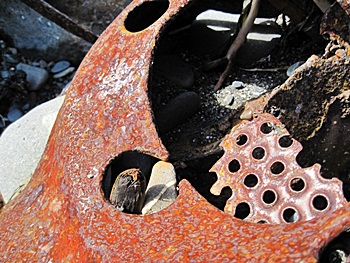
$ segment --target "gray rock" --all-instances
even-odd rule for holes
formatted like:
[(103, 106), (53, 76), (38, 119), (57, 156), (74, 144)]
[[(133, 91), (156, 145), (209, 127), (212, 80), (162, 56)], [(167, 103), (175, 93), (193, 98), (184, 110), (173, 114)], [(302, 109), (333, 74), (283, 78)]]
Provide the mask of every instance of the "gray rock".
[(17, 70), (21, 70), (25, 72), (27, 76), (27, 80), (31, 91), (35, 91), (39, 89), (43, 86), (44, 86), (47, 81), (49, 77), (48, 72), (44, 69), (36, 67), (31, 66), (23, 63), (19, 63), (16, 67)]
[(70, 62), (65, 60), (61, 61), (59, 61), (56, 63), (54, 65), (50, 71), (51, 71), (51, 73), (55, 74), (65, 70), (65, 69), (69, 68), (70, 64)]
[(11, 108), (13, 109), (10, 109), (7, 115), (7, 117), (10, 122), (14, 122), (23, 116), (23, 115), (22, 111), (16, 108)]
[(156, 60), (154, 64), (154, 73), (155, 77), (159, 76), (169, 80), (180, 87), (184, 88), (188, 88), (192, 86), (194, 82), (194, 73), (190, 66), (181, 60), (178, 56), (172, 55), (160, 55)]
[(198, 94), (194, 92), (184, 92), (173, 99), (155, 114), (156, 123), (159, 133), (162, 134), (166, 133), (172, 130), (177, 126), (185, 121), (192, 116), (199, 110), (200, 106), (200, 98)]
[(10, 38), (14, 46), (20, 50), (21, 54), (30, 58), (38, 58), (55, 61), (64, 59), (68, 59), (73, 62), (78, 64), (92, 45), (66, 31), (49, 20), (40, 15), (19, 0), (1, 0), (0, 17), (0, 27), (5, 34)]
[(21, 188), (27, 184), (31, 177), (39, 161), (44, 150), (50, 133), (58, 112), (64, 100), (64, 96), (62, 96), (40, 105), (29, 112), (17, 121), (10, 125), (3, 133), (0, 138), (0, 190), (6, 202)]
[(54, 75), (53, 78), (59, 78), (63, 77), (72, 72), (75, 70), (75, 67), (70, 67)]
[(150, 179), (146, 191), (146, 197), (143, 209), (142, 210), (142, 214), (151, 214), (159, 211), (166, 208), (173, 202), (174, 202), (177, 196), (176, 183), (176, 175), (175, 170), (172, 164), (164, 161), (158, 161), (153, 167)]

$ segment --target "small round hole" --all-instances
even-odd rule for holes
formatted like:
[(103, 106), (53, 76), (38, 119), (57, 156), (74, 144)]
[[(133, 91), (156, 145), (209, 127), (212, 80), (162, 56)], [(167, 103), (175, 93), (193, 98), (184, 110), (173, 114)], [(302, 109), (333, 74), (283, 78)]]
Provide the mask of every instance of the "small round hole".
[(261, 125), (260, 129), (262, 133), (267, 134), (271, 133), (272, 129), (271, 124), (269, 123), (265, 123)]
[(262, 147), (258, 147), (254, 149), (252, 153), (253, 158), (257, 159), (258, 160), (262, 159), (265, 155), (265, 151)]
[(285, 167), (284, 168), (284, 164), (278, 161), (274, 163), (273, 163), (270, 168), (270, 169), (273, 174), (279, 174), (283, 172)]
[(263, 198), (262, 196), (263, 201), (267, 204), (273, 204), (271, 203), (275, 202), (276, 198), (277, 198), (275, 192), (271, 191), (272, 190), (268, 190), (263, 193)]
[(241, 219), (245, 219), (250, 213), (250, 207), (247, 203), (243, 202), (241, 203), (239, 203), (236, 208), (234, 216), (237, 218)]
[(248, 137), (244, 134), (239, 135), (236, 139), (236, 144), (240, 146), (244, 145), (247, 141)]
[(327, 208), (328, 206), (328, 202), (326, 198), (327, 197), (321, 196), (323, 195), (319, 195), (315, 197), (314, 196), (312, 203), (313, 207), (318, 210), (321, 211)]
[(256, 223), (261, 224), (267, 224), (267, 221), (263, 220), (260, 220)]
[(252, 174), (249, 174), (245, 177), (244, 181), (244, 185), (250, 188), (251, 188), (257, 185), (258, 181), (258, 179), (256, 175)]
[(235, 159), (233, 160), (229, 163), (228, 169), (229, 167), (229, 171), (233, 173), (238, 171), (240, 168), (240, 164), (238, 160)]
[(159, 19), (167, 10), (169, 6), (169, 1), (165, 0), (159, 0), (153, 1), (144, 2), (129, 13), (125, 21), (125, 27), (128, 31), (133, 32), (138, 32), (143, 30), (147, 28)]
[(278, 142), (281, 147), (286, 148), (291, 146), (293, 142), (294, 141), (290, 138), (291, 137), (287, 135), (282, 137), (281, 137)]
[(305, 187), (305, 183), (303, 179), (299, 178), (293, 178), (290, 183), (290, 188), (294, 191), (298, 192), (302, 191)]
[(285, 221), (285, 222), (289, 223), (296, 222), (299, 218), (299, 216), (296, 210), (292, 208), (288, 208), (283, 211), (283, 218)]

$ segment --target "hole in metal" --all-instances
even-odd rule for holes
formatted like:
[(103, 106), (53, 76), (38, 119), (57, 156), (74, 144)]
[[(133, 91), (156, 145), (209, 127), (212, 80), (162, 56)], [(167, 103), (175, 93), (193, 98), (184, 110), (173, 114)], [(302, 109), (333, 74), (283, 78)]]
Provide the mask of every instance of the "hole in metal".
[(287, 136), (282, 136), (279, 140), (278, 142), (281, 147), (286, 148), (291, 146), (293, 142), (293, 140), (289, 137), (291, 136), (285, 135)]
[(256, 223), (261, 224), (267, 224), (267, 221), (263, 220), (260, 220)]
[(125, 21), (125, 27), (128, 31), (133, 32), (138, 32), (143, 30), (147, 28), (159, 19), (167, 10), (169, 6), (169, 2), (166, 0), (155, 0), (153, 1), (144, 2), (129, 13)]
[(283, 211), (283, 218), (285, 221), (285, 222), (289, 223), (296, 222), (299, 218), (298, 214), (296, 210), (292, 208), (288, 208)]
[(269, 123), (265, 123), (261, 125), (260, 129), (262, 133), (267, 134), (271, 133), (272, 129), (271, 125)]
[(250, 207), (247, 203), (243, 202), (241, 203), (239, 203), (236, 208), (234, 216), (237, 218), (241, 219), (245, 219), (250, 213)]
[(265, 155), (265, 151), (262, 147), (258, 147), (254, 149), (252, 153), (253, 158), (258, 160), (262, 159)]
[(312, 203), (313, 207), (318, 210), (321, 211), (327, 208), (328, 206), (328, 202), (327, 198), (322, 195), (318, 195), (314, 197)]
[(278, 161), (274, 163), (273, 163), (270, 168), (270, 169), (273, 174), (279, 174), (283, 172), (285, 167), (284, 168), (284, 164)]
[[(140, 209), (143, 204), (147, 182), (149, 181), (151, 170), (157, 159), (149, 155), (134, 151), (127, 151), (129, 152), (124, 152), (119, 155), (108, 164), (104, 172), (101, 184), (102, 191), (106, 200), (110, 200), (118, 210), (128, 213), (138, 214), (141, 213)], [(124, 204), (119, 207), (120, 203)], [(123, 202), (119, 202), (122, 198)]]
[(240, 146), (244, 145), (245, 144), (246, 144), (248, 137), (244, 134), (239, 135), (236, 139), (236, 144)]
[(244, 181), (244, 185), (250, 188), (251, 188), (257, 185), (258, 181), (258, 179), (256, 175), (252, 174), (249, 174), (245, 177)]
[(293, 178), (290, 183), (290, 188), (294, 191), (298, 192), (302, 191), (305, 187), (305, 183), (303, 179), (299, 178)]
[(263, 194), (263, 198), (262, 196), (263, 201), (267, 204), (272, 204), (277, 198), (276, 194), (274, 194), (276, 193), (270, 190), (266, 190)]
[(229, 163), (228, 169), (229, 167), (229, 171), (233, 173), (238, 171), (240, 168), (240, 164), (238, 160), (235, 159), (233, 160)]
[(320, 252), (319, 262), (322, 263), (340, 263), (349, 262), (350, 258), (350, 234), (349, 230), (343, 232), (327, 244)]

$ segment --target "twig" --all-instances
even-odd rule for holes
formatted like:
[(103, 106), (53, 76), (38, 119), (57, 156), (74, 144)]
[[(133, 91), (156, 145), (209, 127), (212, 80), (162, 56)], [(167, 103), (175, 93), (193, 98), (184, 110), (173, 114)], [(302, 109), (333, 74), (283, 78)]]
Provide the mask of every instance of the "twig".
[(55, 23), (69, 32), (91, 43), (93, 43), (97, 40), (98, 36), (89, 30), (84, 28), (74, 21), (69, 17), (50, 5), (46, 2), (42, 0), (20, 0), (24, 3), (37, 12), (51, 21)]
[(260, 0), (252, 0), (251, 8), (246, 20), (245, 20), (234, 41), (230, 47), (225, 57), (227, 61), (227, 64), (225, 69), (223, 73), (221, 74), (219, 79), (217, 83), (214, 88), (214, 91), (216, 91), (221, 87), (223, 83), (230, 71), (233, 63), (234, 58), (236, 57), (237, 53), (240, 48), (244, 43), (248, 34), (252, 27), (254, 23), (254, 21), (258, 13), (259, 8)]
[(284, 66), (286, 67), (269, 68), (249, 68), (251, 69), (245, 68), (238, 68), (241, 70), (249, 72), (274, 72), (286, 70), (290, 67), (288, 66)]

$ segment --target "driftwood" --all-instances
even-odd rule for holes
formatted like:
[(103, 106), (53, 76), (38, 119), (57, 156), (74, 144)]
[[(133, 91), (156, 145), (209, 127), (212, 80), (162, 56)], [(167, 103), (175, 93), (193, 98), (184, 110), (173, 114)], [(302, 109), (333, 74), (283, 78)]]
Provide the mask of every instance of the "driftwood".
[(24, 3), (37, 12), (51, 21), (55, 23), (69, 32), (87, 41), (88, 42), (93, 43), (97, 40), (98, 36), (89, 30), (83, 27), (74, 21), (69, 17), (47, 3), (43, 0), (20, 0)]

